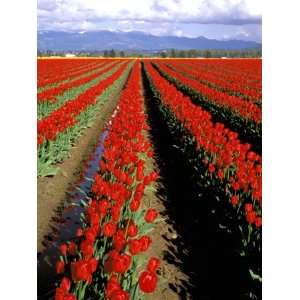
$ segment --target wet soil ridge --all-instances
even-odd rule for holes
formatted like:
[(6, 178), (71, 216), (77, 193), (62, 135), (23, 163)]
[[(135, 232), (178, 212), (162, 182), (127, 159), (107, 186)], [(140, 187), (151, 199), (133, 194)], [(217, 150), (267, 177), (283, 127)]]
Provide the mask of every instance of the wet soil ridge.
[[(183, 299), (211, 300), (228, 299), (261, 299), (261, 285), (252, 279), (249, 273), (249, 266), (259, 269), (261, 262), (260, 254), (249, 250), (250, 255), (246, 257), (240, 255), (241, 240), (239, 230), (232, 207), (223, 198), (222, 188), (217, 189), (213, 186), (202, 185), (199, 176), (202, 166), (195, 150), (195, 145), (185, 138), (187, 134), (175, 118), (170, 118), (171, 114), (166, 112), (160, 101), (152, 91), (144, 67), (143, 74), (147, 109), (155, 153), (156, 160), (161, 174), (158, 194), (166, 209), (165, 213), (178, 234), (178, 238), (173, 241), (163, 258), (171, 264), (175, 264), (188, 277), (188, 281), (182, 281), (180, 285), (171, 283), (170, 287)], [(197, 172), (194, 171), (197, 165)]]

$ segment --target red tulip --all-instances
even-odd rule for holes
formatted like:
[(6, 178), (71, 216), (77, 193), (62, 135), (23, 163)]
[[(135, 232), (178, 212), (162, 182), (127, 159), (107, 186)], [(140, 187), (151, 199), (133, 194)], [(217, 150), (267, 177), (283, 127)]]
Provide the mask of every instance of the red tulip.
[(102, 218), (106, 216), (107, 211), (110, 205), (108, 201), (106, 200), (101, 200), (99, 203), (98, 208), (99, 206), (99, 213)]
[(146, 213), (144, 218), (146, 222), (151, 223), (155, 220), (158, 214), (158, 212), (154, 209), (148, 209)]
[(238, 204), (239, 200), (238, 196), (235, 195), (231, 197), (231, 202), (233, 206), (236, 206)]
[(119, 251), (123, 250), (124, 247), (126, 243), (125, 235), (123, 231), (124, 230), (119, 229), (115, 234), (113, 237), (113, 245), (116, 250)]
[(56, 300), (76, 300), (76, 299), (75, 295), (71, 294), (70, 294), (62, 288), (60, 287), (58, 288), (56, 288), (55, 299)]
[(129, 252), (133, 255), (135, 255), (141, 252), (141, 246), (142, 246), (139, 240), (133, 239), (135, 240), (130, 240), (129, 243)]
[(65, 296), (64, 299), (65, 300), (77, 300), (76, 296), (72, 294), (69, 294)]
[(62, 246), (61, 244), (59, 248), (61, 253), (65, 256), (67, 255), (67, 251), (68, 247), (66, 244), (62, 244)]
[(130, 206), (130, 210), (133, 212), (135, 212), (139, 209), (140, 205), (140, 201), (133, 200), (132, 202), (131, 200)]
[(147, 271), (143, 271), (145, 272), (142, 272), (139, 278), (139, 286), (141, 290), (145, 293), (151, 293), (155, 291), (157, 283), (157, 277), (155, 273)]
[(125, 291), (120, 289), (121, 290), (117, 290), (113, 292), (110, 298), (110, 300), (129, 300), (129, 296), (128, 292)]
[(76, 236), (79, 237), (81, 237), (83, 234), (83, 230), (80, 228), (78, 228), (76, 232)]
[(106, 286), (105, 293), (107, 299), (111, 299), (112, 293), (121, 289), (121, 287), (117, 278), (117, 276), (113, 275), (112, 275), (108, 281)]
[(66, 293), (64, 289), (60, 288), (56, 288), (55, 295), (55, 300), (63, 300), (65, 299), (65, 295)]
[(160, 260), (157, 258), (154, 257), (150, 258), (150, 259), (147, 265), (147, 269), (150, 273), (151, 272), (155, 273), (158, 268), (159, 268), (160, 264)]
[(68, 246), (68, 250), (70, 254), (71, 255), (75, 255), (76, 254), (76, 250), (77, 246), (74, 242), (70, 242), (70, 244)]
[(94, 257), (90, 258), (88, 261), (88, 265), (89, 271), (90, 273), (94, 273), (96, 271), (98, 264), (98, 260)]
[(211, 163), (210, 162), (208, 169), (210, 173), (213, 173), (215, 170), (215, 166)]
[(92, 243), (94, 243), (97, 234), (93, 228), (89, 228), (85, 229), (85, 232), (84, 232), (86, 240)]
[(59, 274), (64, 272), (65, 265), (63, 261), (58, 261), (56, 264), (56, 273)]
[(251, 211), (246, 213), (246, 218), (249, 223), (250, 224), (254, 223), (256, 219), (256, 215), (254, 211)]
[(245, 206), (245, 212), (248, 213), (252, 211), (253, 209), (253, 205), (249, 203), (246, 203)]
[(104, 236), (111, 237), (113, 236), (116, 231), (117, 227), (115, 223), (111, 222), (106, 222), (108, 223), (104, 224), (103, 228), (103, 232)]
[(256, 217), (255, 222), (256, 227), (259, 228), (262, 226), (262, 218), (260, 217)]
[(152, 241), (150, 237), (148, 236), (142, 236), (139, 240), (141, 247), (141, 251), (146, 251), (149, 247)]
[(123, 273), (127, 271), (131, 263), (131, 256), (128, 255), (123, 253), (124, 254), (118, 255), (119, 256), (114, 259), (113, 258), (112, 265), (113, 271), (117, 273)]
[(91, 243), (91, 242), (87, 240), (83, 240), (80, 244), (80, 249), (82, 252), (85, 258), (89, 258), (92, 257), (94, 252), (93, 243)]
[(62, 281), (61, 279), (60, 288), (61, 288), (65, 291), (67, 292), (69, 291), (71, 286), (71, 282), (70, 282), (69, 278), (65, 277), (63, 277)]
[(136, 225), (133, 223), (131, 223), (128, 227), (127, 233), (129, 237), (134, 237), (136, 236), (138, 232), (138, 228), (137, 225)]
[(223, 170), (219, 169), (217, 173), (217, 175), (219, 179), (223, 179), (224, 178), (224, 174)]
[(91, 282), (91, 275), (90, 268), (88, 262), (84, 260), (82, 260), (75, 262), (71, 263), (71, 270), (72, 280), (76, 282), (79, 281), (86, 281)]

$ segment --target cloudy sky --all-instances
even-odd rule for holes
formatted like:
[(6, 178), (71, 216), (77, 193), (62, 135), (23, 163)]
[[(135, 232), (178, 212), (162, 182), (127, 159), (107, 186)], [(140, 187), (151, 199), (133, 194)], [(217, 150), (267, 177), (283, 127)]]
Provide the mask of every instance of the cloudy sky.
[(223, 39), (241, 39), (246, 40), (261, 41), (261, 0), (38, 0), (38, 30), (84, 31), (95, 30), (130, 31), (134, 30), (147, 32), (156, 35), (170, 35), (194, 37), (203, 36), (210, 38)]

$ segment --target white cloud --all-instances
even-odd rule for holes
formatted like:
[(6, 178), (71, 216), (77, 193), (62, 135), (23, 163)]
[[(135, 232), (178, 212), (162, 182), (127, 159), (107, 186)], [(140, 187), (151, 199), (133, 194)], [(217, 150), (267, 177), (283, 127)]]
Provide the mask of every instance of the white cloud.
[[(197, 36), (201, 35), (201, 26), (211, 26), (212, 31), (214, 27), (220, 26), (225, 29), (235, 27), (237, 29), (221, 33), (223, 34), (218, 33), (218, 37), (238, 38), (249, 39), (255, 36), (255, 39), (260, 39), (260, 34), (244, 29), (244, 27), (251, 26), (246, 24), (252, 24), (256, 30), (261, 30), (261, 0), (109, 0), (38, 0), (38, 28), (44, 30), (74, 30), (78, 31), (91, 30), (115, 30), (130, 31), (135, 30), (147, 32), (156, 35)], [(200, 31), (196, 31), (198, 27)]]
[(38, 15), (44, 17), (48, 14), (49, 18), (66, 20), (72, 19), (75, 21), (79, 18), (86, 19), (94, 21), (98, 20), (130, 20), (156, 22), (169, 22), (190, 23), (207, 24), (211, 23), (226, 24), (237, 24), (260, 23), (261, 15), (260, 0), (215, 0), (211, 1), (207, 0), (149, 0), (145, 1), (137, 0), (112, 0), (108, 1), (98, 0), (39, 0), (38, 5)]

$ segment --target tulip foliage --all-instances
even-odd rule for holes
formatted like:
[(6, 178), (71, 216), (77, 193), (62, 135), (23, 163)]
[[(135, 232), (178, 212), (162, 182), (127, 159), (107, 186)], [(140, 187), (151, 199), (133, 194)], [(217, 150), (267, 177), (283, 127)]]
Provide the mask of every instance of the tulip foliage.
[(146, 164), (153, 154), (147, 135), (148, 128), (141, 91), (141, 70), (140, 63), (136, 62), (134, 65), (125, 88), (121, 94), (118, 106), (108, 128), (109, 133), (104, 142), (104, 151), (99, 166), (99, 170), (94, 178), (90, 193), (85, 202), (85, 212), (82, 218), (82, 225), (77, 231), (76, 238), (60, 246), (61, 256), (55, 267), (60, 278), (56, 289), (55, 300), (107, 299), (111, 300), (142, 299), (145, 294), (154, 292), (158, 284), (157, 271), (161, 262), (155, 257), (145, 259), (143, 255), (151, 245), (152, 241), (148, 233), (158, 221), (158, 214), (144, 198), (144, 191), (157, 179), (157, 172), (146, 169)]

